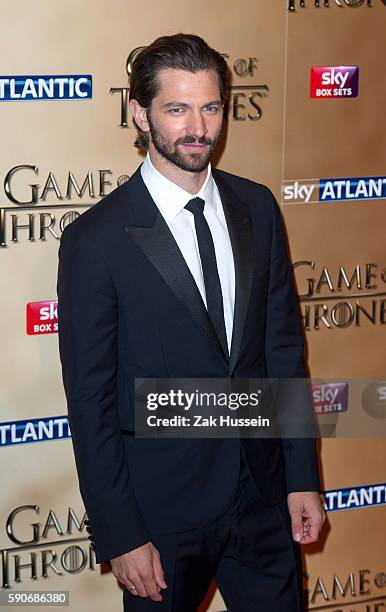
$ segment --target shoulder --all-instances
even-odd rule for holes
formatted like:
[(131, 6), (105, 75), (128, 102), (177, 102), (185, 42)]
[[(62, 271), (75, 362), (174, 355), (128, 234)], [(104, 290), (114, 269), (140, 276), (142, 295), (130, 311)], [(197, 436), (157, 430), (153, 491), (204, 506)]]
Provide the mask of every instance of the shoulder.
[(93, 205), (65, 228), (62, 235), (62, 240), (67, 240), (71, 237), (81, 236), (86, 234), (106, 236), (111, 231), (126, 220), (129, 221), (132, 215), (133, 193), (133, 186), (135, 183), (137, 194), (140, 172), (139, 167), (128, 181), (117, 187), (110, 193)]
[(104, 197), (98, 202), (85, 211), (64, 229), (62, 236), (68, 237), (71, 235), (75, 236), (80, 234), (89, 233), (91, 234), (96, 233), (103, 228), (107, 229), (111, 225), (118, 219), (122, 218), (122, 214), (129, 205), (129, 196), (128, 181), (116, 188), (109, 194)]
[(248, 199), (252, 196), (260, 196), (269, 199), (275, 199), (270, 189), (264, 184), (253, 181), (250, 179), (219, 169), (214, 169), (213, 172), (214, 179), (219, 178), (224, 181), (236, 192), (237, 196), (241, 199), (244, 197)]
[(235, 194), (237, 198), (252, 209), (256, 209), (260, 211), (264, 210), (271, 213), (277, 209), (278, 207), (275, 197), (270, 189), (266, 185), (251, 180), (247, 178), (230, 173), (216, 168), (213, 172), (213, 176), (215, 180), (226, 184)]

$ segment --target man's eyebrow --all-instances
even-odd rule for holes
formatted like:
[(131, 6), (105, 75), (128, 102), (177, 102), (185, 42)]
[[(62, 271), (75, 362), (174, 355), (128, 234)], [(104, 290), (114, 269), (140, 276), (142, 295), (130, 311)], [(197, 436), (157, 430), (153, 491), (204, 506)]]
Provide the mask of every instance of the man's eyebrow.
[[(190, 105), (186, 103), (175, 101), (170, 102), (166, 103), (161, 107), (166, 109), (167, 108), (178, 107), (189, 108)], [(219, 105), (223, 106), (221, 100), (213, 100), (215, 101), (210, 101), (204, 104), (203, 107), (209, 106), (212, 105)]]
[(177, 106), (179, 107), (183, 107), (187, 108), (189, 105), (186, 103), (185, 103), (174, 101), (166, 103), (161, 107), (164, 108), (168, 108)]
[(222, 105), (222, 101), (220, 100), (214, 100), (209, 102), (205, 104), (204, 105), (204, 106), (217, 105), (223, 106)]

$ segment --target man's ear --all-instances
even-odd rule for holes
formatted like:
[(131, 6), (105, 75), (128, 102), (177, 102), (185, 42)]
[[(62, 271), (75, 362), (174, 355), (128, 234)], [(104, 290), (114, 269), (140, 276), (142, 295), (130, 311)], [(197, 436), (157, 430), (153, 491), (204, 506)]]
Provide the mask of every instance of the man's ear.
[(135, 121), (138, 127), (144, 132), (149, 132), (150, 130), (147, 118), (146, 108), (142, 107), (135, 98), (129, 101), (129, 107)]

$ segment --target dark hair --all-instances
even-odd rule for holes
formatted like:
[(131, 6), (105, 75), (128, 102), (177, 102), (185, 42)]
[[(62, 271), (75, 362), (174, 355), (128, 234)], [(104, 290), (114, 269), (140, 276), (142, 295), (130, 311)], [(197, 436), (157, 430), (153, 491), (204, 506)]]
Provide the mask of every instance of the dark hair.
[[(144, 108), (149, 108), (153, 99), (159, 91), (158, 73), (163, 69), (171, 68), (183, 70), (194, 73), (203, 70), (213, 69), (218, 77), (221, 101), (225, 103), (227, 86), (227, 65), (225, 60), (218, 51), (210, 47), (203, 39), (196, 35), (179, 33), (174, 35), (159, 37), (141, 51), (134, 59), (130, 77), (130, 88), (129, 99), (135, 99)], [(138, 131), (138, 137), (134, 145), (139, 148), (148, 148), (148, 134), (142, 131), (133, 119), (134, 124)]]

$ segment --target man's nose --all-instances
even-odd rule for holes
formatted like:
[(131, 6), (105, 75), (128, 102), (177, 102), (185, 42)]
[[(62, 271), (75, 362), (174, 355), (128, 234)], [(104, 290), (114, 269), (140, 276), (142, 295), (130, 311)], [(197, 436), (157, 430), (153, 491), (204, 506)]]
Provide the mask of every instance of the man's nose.
[(187, 129), (190, 134), (198, 138), (200, 138), (206, 135), (208, 131), (206, 125), (205, 118), (200, 110), (192, 112), (190, 124)]

